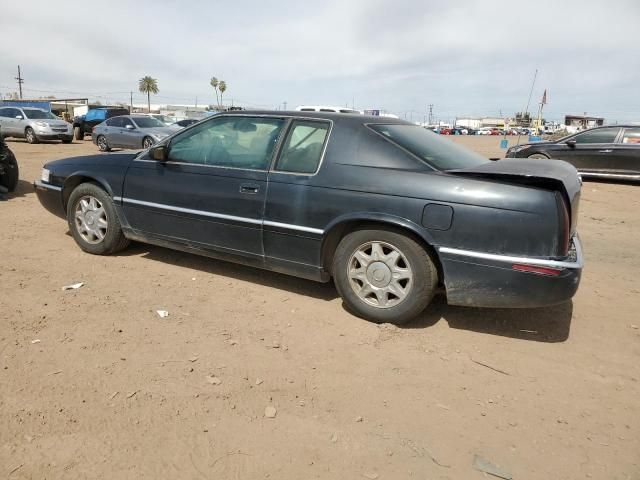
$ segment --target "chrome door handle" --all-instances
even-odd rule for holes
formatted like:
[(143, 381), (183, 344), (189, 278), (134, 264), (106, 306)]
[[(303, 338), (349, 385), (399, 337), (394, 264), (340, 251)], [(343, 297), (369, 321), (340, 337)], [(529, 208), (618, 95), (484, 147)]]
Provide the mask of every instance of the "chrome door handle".
[(610, 149), (607, 149), (603, 150), (599, 150), (598, 153), (610, 153), (613, 151)]
[(253, 194), (257, 194), (259, 191), (259, 185), (255, 184), (241, 184), (240, 187), (240, 193)]

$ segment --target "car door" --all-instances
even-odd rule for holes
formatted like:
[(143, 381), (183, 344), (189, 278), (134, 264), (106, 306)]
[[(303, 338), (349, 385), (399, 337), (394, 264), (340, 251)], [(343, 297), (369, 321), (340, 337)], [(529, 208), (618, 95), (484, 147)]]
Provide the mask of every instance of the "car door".
[(133, 161), (125, 177), (122, 203), (126, 218), (133, 229), (143, 237), (164, 239), (198, 248), (211, 248), (227, 253), (238, 254), (263, 262), (262, 225), (267, 183), (267, 173), (276, 142), (285, 120), (275, 116), (228, 115), (214, 117), (175, 136), (167, 146), (166, 161), (152, 161), (153, 149), (142, 157)]
[(142, 138), (143, 134), (138, 127), (130, 117), (125, 116), (119, 117), (122, 121), (121, 127), (119, 130), (119, 137), (122, 147), (134, 149), (141, 148)]
[(613, 150), (613, 145), (620, 131), (620, 127), (605, 127), (603, 128), (597, 128), (580, 133), (567, 140), (575, 140), (574, 146), (565, 141), (568, 147), (565, 151), (565, 158), (561, 158), (572, 164), (579, 170), (590, 171), (610, 168)]
[(106, 138), (108, 143), (109, 147), (119, 147), (117, 135), (119, 128), (120, 123), (118, 118), (114, 118), (112, 119), (108, 119), (97, 127)]
[(610, 154), (612, 158), (611, 167), (617, 173), (632, 174), (636, 175), (640, 174), (640, 127), (625, 127), (618, 138), (616, 143), (611, 147), (614, 151)]

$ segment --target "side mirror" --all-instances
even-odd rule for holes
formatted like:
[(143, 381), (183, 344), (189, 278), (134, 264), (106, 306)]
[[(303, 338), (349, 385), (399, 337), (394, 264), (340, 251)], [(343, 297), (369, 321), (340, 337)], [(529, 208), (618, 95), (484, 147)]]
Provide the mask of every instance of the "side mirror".
[(168, 159), (168, 151), (166, 146), (164, 145), (158, 145), (160, 146), (153, 147), (150, 151), (151, 157), (155, 160), (161, 162), (166, 162)]
[(124, 127), (127, 129), (132, 130), (136, 128), (132, 125), (132, 124), (128, 124)]
[(577, 143), (575, 139), (570, 139), (565, 142), (566, 144), (567, 145), (572, 148), (575, 148), (576, 144)]
[(15, 118), (20, 120), (24, 118), (23, 117), (22, 115), (16, 115)]

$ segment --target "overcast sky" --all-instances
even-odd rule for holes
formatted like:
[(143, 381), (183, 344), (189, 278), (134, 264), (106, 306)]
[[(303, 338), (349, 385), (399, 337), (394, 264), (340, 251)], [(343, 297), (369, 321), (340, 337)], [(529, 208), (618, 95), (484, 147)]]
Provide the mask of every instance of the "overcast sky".
[(25, 98), (44, 95), (85, 96), (105, 102), (129, 101), (129, 91), (134, 89), (134, 104), (147, 100), (136, 92), (138, 79), (147, 74), (157, 79), (160, 91), (153, 103), (215, 103), (215, 96), (208, 79), (214, 75), (228, 83), (226, 99), (247, 107), (279, 108), (307, 104), (348, 105), (359, 109), (376, 108), (421, 121), (432, 103), (435, 117), (446, 120), (465, 115), (510, 115), (525, 108), (535, 70), (539, 70), (529, 111), (535, 111), (545, 88), (549, 90), (545, 118), (558, 119), (566, 113), (584, 113), (603, 116), (609, 121), (640, 121), (640, 55), (638, 51), (640, 0), (603, 1), (595, 0), (511, 2), (469, 1), (352, 0), (309, 2), (301, 0), (221, 1), (74, 1), (56, 2), (32, 0), (28, 2), (3, 2), (0, 11), (0, 94), (16, 91), (17, 64), (21, 64)]

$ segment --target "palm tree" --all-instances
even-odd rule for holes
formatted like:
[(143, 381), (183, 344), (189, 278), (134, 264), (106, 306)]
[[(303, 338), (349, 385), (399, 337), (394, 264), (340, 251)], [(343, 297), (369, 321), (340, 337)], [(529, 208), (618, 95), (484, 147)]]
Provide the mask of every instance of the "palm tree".
[(156, 94), (159, 92), (157, 79), (155, 79), (149, 76), (145, 76), (139, 80), (139, 91), (142, 93), (146, 93), (148, 97), (148, 112), (150, 113), (150, 93)]
[(212, 77), (210, 81), (210, 85), (213, 87), (216, 94), (216, 98), (218, 106), (220, 105), (220, 102), (218, 98), (218, 88), (220, 83), (218, 79), (216, 77)]
[(222, 96), (225, 91), (226, 91), (227, 87), (226, 82), (222, 80), (221, 80), (218, 85), (218, 88), (220, 92), (220, 102), (222, 105)]

